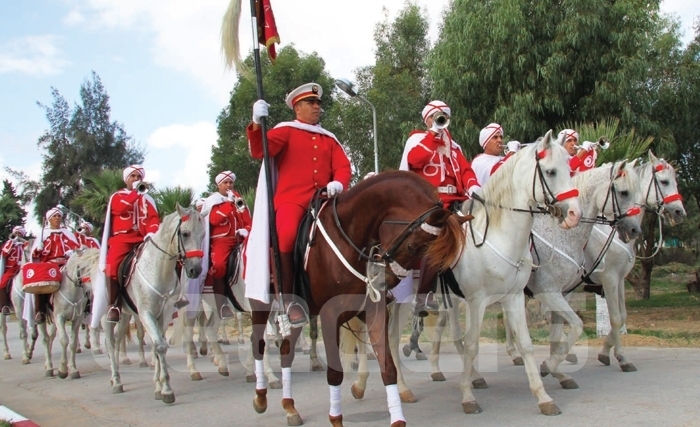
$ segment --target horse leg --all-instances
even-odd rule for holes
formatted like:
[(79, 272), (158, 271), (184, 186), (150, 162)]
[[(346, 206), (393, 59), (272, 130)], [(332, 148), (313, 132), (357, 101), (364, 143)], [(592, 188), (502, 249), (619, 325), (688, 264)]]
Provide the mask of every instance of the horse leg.
[(282, 406), (286, 413), (288, 426), (298, 426), (303, 424), (303, 420), (296, 409), (292, 391), (292, 365), (295, 355), (294, 349), (299, 335), (303, 332), (303, 327), (298, 328), (293, 328), (290, 335), (284, 339), (280, 348), (280, 352), (282, 372)]
[(137, 317), (134, 318), (134, 323), (136, 327), (136, 333), (138, 342), (139, 364), (139, 368), (145, 368), (150, 367), (145, 357), (145, 330), (143, 325)]
[(245, 344), (245, 337), (243, 321), (243, 314), (238, 312), (237, 316), (238, 338), (237, 340), (238, 344)]
[[(44, 346), (45, 354), (45, 377), (54, 377), (52, 357), (51, 351), (52, 351), (53, 336), (51, 336), (50, 330), (46, 322), (37, 326), (42, 336), (42, 342)], [(56, 325), (52, 322), (52, 326)], [(48, 321), (48, 314), (47, 316), (46, 316)]]
[[(7, 316), (0, 313), (0, 332), (2, 333), (3, 347), (4, 360), (8, 360), (12, 359), (11, 355), (9, 351), (9, 348), (7, 340), (7, 325), (6, 320)], [(5, 292), (5, 289), (0, 289), (0, 292)]]
[(67, 378), (68, 374), (68, 365), (67, 350), (69, 343), (69, 339), (68, 335), (66, 331), (66, 319), (63, 314), (59, 314), (54, 316), (54, 320), (58, 330), (59, 338), (59, 342), (61, 346), (61, 356), (59, 364), (58, 373), (59, 378), (63, 379)]
[(400, 398), (402, 403), (413, 403), (418, 400), (405, 382), (402, 371), (402, 366), (398, 350), (400, 345), (401, 333), (408, 320), (412, 315), (413, 308), (411, 303), (397, 303), (393, 305), (388, 321), (388, 328), (389, 332), (388, 339), (388, 343), (391, 355), (397, 374), (397, 384)]
[(69, 346), (70, 346), (70, 359), (69, 363), (70, 377), (72, 379), (78, 379), (81, 377), (78, 369), (76, 363), (76, 355), (80, 349), (79, 334), (82, 321), (84, 315), (81, 312), (76, 320), (72, 321), (71, 326), (71, 338)]
[(119, 349), (118, 353), (120, 356), (120, 364), (127, 365), (131, 365), (131, 362), (128, 356), (127, 349), (127, 335), (131, 336), (131, 324), (130, 326), (132, 316), (122, 316), (127, 318), (127, 320), (123, 327), (124, 327), (124, 334), (120, 335), (121, 338), (118, 344), (118, 349)]
[[(347, 350), (352, 350), (353, 347), (357, 349), (356, 355), (358, 360), (358, 368), (357, 366), (358, 377), (351, 387), (351, 393), (355, 399), (363, 399), (369, 375), (367, 352), (367, 334), (364, 326), (359, 319), (355, 318), (348, 322), (352, 331), (362, 331), (363, 338), (356, 340), (355, 345)], [(349, 357), (356, 353), (350, 352), (353, 354), (346, 355)], [(347, 367), (342, 365), (344, 369)]]
[(506, 347), (507, 353), (511, 358), (514, 365), (518, 366), (522, 366), (524, 363), (522, 356), (518, 352), (515, 345), (514, 340), (513, 333), (510, 328), (509, 323), (507, 319), (508, 314), (503, 310), (505, 328), (506, 342)]
[(139, 319), (141, 323), (150, 336), (153, 343), (153, 350), (156, 357), (156, 367), (154, 375), (154, 381), (156, 388), (154, 394), (155, 399), (160, 400), (167, 404), (171, 404), (175, 402), (175, 396), (170, 384), (170, 379), (165, 357), (168, 349), (168, 345), (164, 335), (162, 324), (162, 318), (155, 318), (151, 313), (146, 310), (141, 310), (139, 314)]
[(622, 294), (619, 293), (619, 286), (606, 278), (603, 278), (603, 284), (606, 302), (608, 306), (611, 328), (610, 332), (604, 341), (602, 350), (598, 355), (598, 360), (607, 366), (610, 366), (610, 350), (614, 347), (614, 354), (618, 361), (623, 372), (632, 372), (637, 370), (634, 364), (628, 361), (623, 353), (620, 333), (623, 325), (623, 310), (626, 318), (626, 312), (624, 308), (624, 288), (622, 288)]
[(466, 316), (467, 324), (465, 336), (465, 350), (463, 360), (463, 369), (460, 380), (460, 388), (463, 394), (462, 403), (463, 411), (468, 414), (474, 414), (482, 412), (482, 410), (477, 402), (475, 397), (472, 392), (473, 385), (471, 379), (475, 359), (478, 353), (479, 345), (479, 336), (483, 315), (483, 307), (486, 303), (481, 300), (475, 299), (467, 302), (467, 309)]
[(197, 369), (194, 360), (196, 357), (196, 347), (194, 343), (194, 327), (198, 317), (193, 318), (189, 318), (185, 312), (181, 317), (183, 324), (183, 345), (187, 360), (187, 365), (190, 375), (191, 380), (196, 381), (202, 380), (202, 375)]
[(217, 332), (219, 329), (219, 318), (217, 314), (212, 314), (212, 316), (206, 321), (203, 333), (207, 336), (208, 340), (211, 344), (212, 349), (214, 356), (213, 360), (217, 367), (218, 373), (223, 376), (229, 376), (228, 360), (222, 349), (217, 336)]
[(90, 328), (92, 336), (92, 342), (94, 343), (94, 347), (92, 349), (92, 354), (95, 355), (99, 355), (104, 353), (104, 351), (102, 347), (102, 344), (100, 334), (102, 327), (103, 326), (100, 326), (96, 328)]
[(200, 313), (196, 318), (198, 326), (198, 340), (200, 344), (200, 349), (199, 351), (202, 356), (206, 356), (208, 353), (208, 340), (206, 332), (206, 328), (207, 318), (204, 313)]
[(123, 333), (123, 329), (121, 326), (124, 322), (127, 316), (122, 316), (122, 319), (118, 325), (111, 323), (105, 323), (106, 344), (106, 350), (110, 360), (111, 376), (110, 382), (112, 389), (112, 394), (123, 393), (123, 385), (121, 381), (119, 370), (118, 350), (117, 343), (121, 341), (121, 334)]
[(318, 358), (317, 342), (318, 340), (318, 316), (312, 315), (309, 322), (309, 333), (311, 342), (310, 347), (310, 355), (311, 371), (321, 371), (325, 370)]
[[(225, 345), (231, 345), (226, 331), (226, 322), (221, 322), (219, 326), (216, 330), (217, 334), (216, 339), (217, 343)], [(240, 326), (242, 314), (238, 311), (237, 318)]]
[[(266, 351), (263, 357), (263, 361), (265, 373), (267, 380), (269, 389), (282, 389), (283, 387), (282, 381), (275, 375), (274, 371), (271, 366), (269, 358), (269, 351)], [(272, 337), (268, 336), (266, 338), (266, 350), (269, 350), (271, 342), (273, 341)]]
[(626, 357), (623, 352), (622, 343), (620, 336), (620, 334), (626, 333), (625, 327), (626, 323), (627, 315), (625, 300), (624, 285), (624, 279), (619, 281), (618, 290), (618, 305), (615, 307), (618, 309), (620, 317), (620, 325), (617, 336), (618, 338), (615, 347), (615, 355), (623, 372), (633, 372), (637, 371), (636, 366), (630, 361)]
[(25, 365), (30, 363), (31, 355), (29, 350), (29, 346), (27, 328), (27, 322), (22, 318), (20, 313), (18, 317), (19, 336), (22, 343), (23, 352), (22, 355), (22, 364)]
[[(541, 300), (551, 311), (550, 344), (550, 357), (541, 364), (540, 371), (541, 375), (545, 376), (550, 373), (559, 381), (563, 389), (575, 389), (579, 386), (572, 377), (560, 371), (559, 366), (566, 358), (567, 354), (583, 331), (583, 324), (581, 320), (571, 308), (569, 304), (564, 298), (561, 293), (555, 292), (547, 292), (536, 295), (536, 298)], [(564, 334), (563, 327), (563, 321), (567, 321), (570, 326), (570, 330), (568, 334)]]
[(253, 401), (254, 410), (258, 413), (264, 413), (267, 408), (267, 379), (265, 372), (263, 359), (266, 344), (265, 339), (265, 335), (266, 325), (268, 320), (269, 312), (265, 312), (262, 308), (253, 307), (252, 318), (251, 349), (252, 356), (254, 357), (254, 365), (256, 383), (255, 390), (255, 397)]
[(85, 332), (84, 341), (83, 347), (87, 350), (91, 349), (92, 348), (91, 339), (90, 334), (91, 336), (91, 329), (89, 323), (88, 324), (84, 324), (85, 328), (84, 329)]
[(501, 302), (504, 313), (508, 313), (505, 318), (511, 331), (518, 350), (522, 356), (524, 363), (531, 391), (538, 400), (538, 405), (543, 415), (556, 415), (561, 414), (561, 410), (557, 406), (551, 397), (547, 394), (540, 376), (538, 375), (537, 366), (534, 356), (534, 351), (528, 329), (525, 308), (524, 292), (521, 291), (511, 295), (506, 296)]
[[(343, 379), (343, 366), (340, 355), (340, 349), (344, 349), (345, 352), (353, 352), (358, 342), (356, 334), (347, 330), (339, 328), (337, 314), (329, 310), (323, 310), (320, 315), (324, 326), (322, 332), (324, 340), (327, 365), (327, 381), (329, 388), (330, 400), (329, 419), (333, 427), (343, 427), (343, 417), (341, 403), (341, 386)], [(355, 395), (355, 383), (353, 386), (353, 395)], [(349, 323), (353, 325), (353, 319)], [(354, 327), (351, 329), (355, 330), (358, 328)]]
[(432, 339), (431, 344), (431, 351), (429, 356), (432, 372), (431, 377), (433, 381), (445, 381), (446, 379), (439, 366), (439, 356), (443, 332), (448, 320), (448, 314), (443, 309), (439, 313)]

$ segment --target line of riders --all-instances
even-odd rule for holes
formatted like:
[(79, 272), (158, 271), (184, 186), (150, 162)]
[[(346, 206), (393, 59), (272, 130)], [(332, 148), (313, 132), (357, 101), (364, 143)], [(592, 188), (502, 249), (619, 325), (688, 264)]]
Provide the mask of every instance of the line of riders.
[[(314, 82), (297, 87), (286, 97), (286, 105), (295, 112), (295, 120), (278, 124), (267, 132), (269, 155), (274, 158), (275, 178), (274, 207), (281, 263), (282, 293), (294, 296), (294, 248), (298, 228), (316, 191), (325, 187), (327, 197), (333, 198), (349, 187), (352, 174), (350, 161), (335, 135), (320, 126), (322, 87)], [(80, 248), (99, 248), (109, 303), (106, 315), (108, 322), (117, 322), (121, 319), (122, 289), (128, 279), (120, 266), (127, 256), (159, 229), (159, 217), (154, 200), (142, 188), (146, 175), (143, 166), (132, 165), (123, 170), (124, 188), (114, 193), (109, 200), (101, 243), (91, 235), (94, 226), (83, 220), (75, 234), (63, 225), (64, 209), (62, 205), (48, 210), (45, 215), (46, 225), (32, 246), (31, 257), (36, 262), (64, 265), (69, 257)], [(493, 173), (521, 147), (520, 141), (511, 141), (504, 145), (504, 130), (499, 124), (492, 123), (481, 130), (478, 141), (483, 151), (469, 163), (448, 129), (452, 110), (446, 103), (436, 100), (427, 104), (420, 114), (427, 129), (413, 131), (406, 142), (399, 169), (415, 172), (434, 185), (445, 208), (457, 209), (464, 200), (481, 195), (481, 188)], [(194, 203), (209, 225), (204, 242), (206, 273), (198, 291), (205, 285), (211, 286), (216, 298), (217, 311), (223, 320), (235, 316), (229, 301), (235, 304), (227, 276), (232, 274), (229, 259), (247, 239), (256, 226), (262, 229), (269, 227), (268, 219), (254, 221), (244, 201), (234, 187), (236, 176), (232, 171), (222, 171), (214, 180), (218, 191)], [(9, 296), (13, 278), (20, 270), (21, 259), (27, 245), (25, 228), (17, 226), (2, 247), (0, 259), (0, 308), (2, 315), (10, 315)], [(596, 154), (595, 145), (585, 140), (580, 146), (578, 133), (570, 128), (560, 131), (557, 141), (569, 151), (571, 175), (595, 167)], [(432, 293), (438, 272), (422, 261), (418, 289), (415, 295), (414, 315), (423, 317), (439, 309)], [(268, 104), (262, 99), (253, 104), (253, 119), (246, 129), (251, 157), (263, 159), (261, 118), (268, 116)], [(285, 297), (284, 309), (293, 328), (303, 325), (308, 318), (302, 304)], [(44, 323), (51, 294), (35, 294), (35, 323)], [(244, 277), (248, 283), (261, 263), (269, 263), (269, 258), (248, 256), (251, 265), (245, 266)], [(411, 285), (396, 287), (386, 300), (410, 298), (413, 293)], [(183, 292), (175, 305), (179, 308), (190, 303)], [(257, 203), (266, 190), (259, 181)], [(269, 239), (260, 253), (269, 256)], [(269, 288), (269, 275), (263, 278), (265, 288)], [(246, 297), (257, 297), (246, 289)], [(255, 208), (262, 210), (267, 209), (265, 203)], [(93, 319), (93, 326), (99, 325), (99, 319)]]

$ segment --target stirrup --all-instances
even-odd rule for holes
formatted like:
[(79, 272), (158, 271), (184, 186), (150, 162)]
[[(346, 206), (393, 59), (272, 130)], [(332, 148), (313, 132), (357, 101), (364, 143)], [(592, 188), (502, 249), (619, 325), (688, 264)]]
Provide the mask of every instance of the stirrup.
[[(229, 304), (222, 304), (222, 305), (219, 310), (219, 314), (221, 319), (224, 320), (230, 319), (235, 317), (235, 312), (234, 314), (233, 310)], [(231, 315), (229, 316), (224, 317), (223, 312), (226, 307), (229, 310)]]
[(178, 309), (185, 307), (190, 304), (190, 302), (188, 298), (183, 294), (181, 294), (177, 301), (175, 301), (174, 306), (177, 310)]
[[(121, 319), (121, 311), (119, 307), (113, 306), (108, 310), (106, 317), (106, 321), (109, 323), (118, 323)], [(112, 310), (116, 310), (117, 313), (116, 320), (114, 318), (110, 319), (110, 313), (114, 312)]]
[(44, 313), (40, 312), (39, 312), (35, 314), (35, 323), (38, 324), (42, 324), (46, 322), (46, 316)]
[(9, 316), (11, 314), (10, 307), (8, 306), (4, 306), (3, 308), (2, 306), (1, 314), (7, 316)]
[[(308, 319), (308, 315), (304, 309), (302, 305), (296, 302), (291, 302), (287, 304), (285, 312), (289, 321), (291, 328), (303, 327), (307, 323)], [(301, 312), (303, 316), (298, 319), (293, 321), (289, 316), (290, 310), (294, 306), (298, 306)]]

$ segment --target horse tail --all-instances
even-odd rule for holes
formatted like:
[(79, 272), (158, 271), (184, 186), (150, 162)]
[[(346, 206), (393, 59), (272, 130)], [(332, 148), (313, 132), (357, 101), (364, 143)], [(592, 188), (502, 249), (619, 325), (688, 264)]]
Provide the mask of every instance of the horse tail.
[(467, 218), (458, 216), (454, 214), (450, 214), (446, 219), (442, 225), (440, 233), (437, 238), (429, 247), (426, 254), (427, 262), (431, 265), (435, 266), (442, 270), (448, 269), (452, 263), (460, 254), (466, 243), (466, 236), (462, 228), (462, 223), (468, 220)]
[(239, 35), (241, 11), (241, 0), (231, 0), (222, 21), (221, 32), (221, 50), (224, 57), (225, 65), (230, 69), (234, 69), (246, 79), (252, 80), (252, 74), (250, 70), (244, 63), (241, 57)]
[(359, 341), (358, 335), (364, 330), (364, 325), (356, 316), (339, 328), (339, 349), (341, 361), (341, 365), (344, 371), (349, 371), (355, 356), (355, 352)]

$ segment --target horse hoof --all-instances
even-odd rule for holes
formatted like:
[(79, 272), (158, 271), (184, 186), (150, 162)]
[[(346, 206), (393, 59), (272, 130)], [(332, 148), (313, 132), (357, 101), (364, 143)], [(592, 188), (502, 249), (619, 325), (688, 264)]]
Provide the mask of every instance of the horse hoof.
[(123, 387), (123, 385), (119, 384), (121, 385), (113, 386), (112, 387), (112, 394), (119, 394), (124, 392)]
[(578, 389), (579, 387), (575, 380), (571, 379), (566, 379), (568, 380), (561, 381), (560, 384), (561, 385), (563, 389)]
[(572, 354), (567, 354), (566, 358), (565, 360), (570, 363), (573, 364), (578, 364), (578, 358), (576, 354), (570, 353)]
[(268, 385), (269, 388), (272, 389), (279, 390), (277, 389), (282, 389), (282, 385), (281, 381), (277, 380), (273, 381), (271, 381)]
[(256, 395), (253, 401), (253, 405), (254, 409), (257, 413), (261, 414), (265, 412), (267, 408), (267, 399), (266, 395), (267, 393), (267, 389), (260, 389), (262, 390), (255, 389)]
[(540, 373), (541, 377), (545, 377), (551, 373), (547, 365), (546, 366), (546, 362), (543, 362), (540, 367)]
[(91, 343), (85, 343), (84, 346), (84, 348), (89, 350), (90, 348), (91, 350)]
[(154, 399), (157, 400), (162, 400), (163, 398), (162, 393), (159, 391), (155, 391), (154, 394)]
[(52, 369), (49, 369), (45, 371), (45, 377), (54, 377), (54, 374)]
[(219, 375), (226, 377), (230, 376), (229, 375), (229, 372), (227, 368), (227, 367), (223, 368), (219, 368), (218, 371)]
[(139, 364), (139, 368), (148, 368), (149, 366), (149, 364), (148, 363), (144, 361), (145, 362), (140, 362)]
[(488, 387), (488, 385), (484, 378), (480, 378), (472, 381), (472, 387), (475, 389), (487, 389)]
[(562, 412), (556, 404), (552, 401), (548, 402), (538, 404), (540, 409), (543, 415), (558, 415), (562, 413)]
[(405, 357), (410, 357), (412, 351), (408, 344), (407, 344), (403, 346), (402, 350)]
[(4, 357), (4, 360), (11, 360), (12, 358), (10, 354), (6, 354)]
[(446, 379), (443, 373), (442, 372), (439, 372), (431, 374), (431, 377), (434, 382), (439, 382), (446, 381)]
[(203, 346), (199, 351), (200, 355), (205, 356), (208, 354), (208, 349), (204, 348)]
[(520, 356), (518, 356), (512, 359), (514, 365), (517, 366), (524, 366), (524, 361), (522, 357)]
[(630, 363), (622, 364), (621, 363), (620, 367), (623, 372), (636, 372), (637, 370), (636, 366), (633, 363), (629, 362)]
[(482, 410), (478, 403), (476, 401), (472, 401), (470, 402), (462, 402), (463, 412), (467, 414), (477, 414), (482, 412)]
[(250, 374), (246, 375), (246, 382), (249, 383), (255, 383), (256, 381), (256, 376), (253, 374)]
[(63, 372), (59, 370), (58, 372), (58, 376), (60, 379), (64, 379), (68, 377), (68, 372)]
[(363, 398), (366, 390), (358, 388), (354, 383), (351, 387), (351, 393), (354, 398), (358, 400), (364, 399)]
[(610, 366), (610, 359), (609, 355), (602, 354), (598, 354), (598, 358), (599, 362), (600, 362), (606, 366)]
[(391, 427), (405, 427), (406, 425), (406, 421), (402, 420), (398, 421), (397, 421), (391, 424)]
[(190, 376), (192, 381), (201, 381), (203, 378), (201, 374), (202, 373), (197, 372), (195, 373), (191, 373), (191, 375)]
[(70, 376), (72, 380), (73, 379), (80, 379), (81, 377), (79, 371), (73, 371)]
[(303, 425), (303, 421), (300, 415), (298, 414), (290, 414), (288, 415), (287, 416), (287, 425), (290, 426), (299, 426)]
[(77, 347), (75, 352), (77, 353), (75, 354), (80, 354), (82, 353), (82, 349), (79, 347)]
[(30, 360), (25, 358), (23, 358), (21, 363), (23, 364), (21, 365), (26, 365), (30, 364)]
[(162, 399), (163, 403), (168, 404), (172, 404), (175, 402), (175, 398), (174, 394), (162, 394)]
[(404, 391), (399, 393), (400, 397), (402, 403), (413, 403), (417, 402), (417, 399), (411, 390), (406, 390)]
[(131, 365), (132, 362), (131, 361), (129, 358), (125, 358), (120, 361), (120, 364), (125, 365)]
[(316, 361), (311, 363), (311, 370), (314, 372), (319, 372), (324, 371), (324, 367), (323, 366), (321, 363)]
[(419, 361), (427, 360), (427, 357), (425, 353), (421, 351), (417, 351), (415, 355), (416, 360), (421, 360)]
[(335, 416), (333, 416), (329, 415), (329, 420), (331, 424), (332, 427), (343, 427), (343, 421), (342, 423), (343, 418), (342, 413), (341, 415)]

